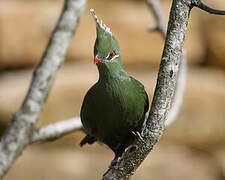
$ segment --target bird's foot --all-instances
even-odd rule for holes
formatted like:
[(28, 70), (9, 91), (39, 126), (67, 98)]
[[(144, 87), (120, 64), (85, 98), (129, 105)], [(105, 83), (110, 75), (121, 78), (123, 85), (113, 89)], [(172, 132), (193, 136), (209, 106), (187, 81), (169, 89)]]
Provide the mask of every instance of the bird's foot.
[(140, 132), (136, 131), (132, 131), (132, 134), (140, 140), (140, 141), (145, 142), (143, 138), (143, 134), (141, 133), (140, 135)]

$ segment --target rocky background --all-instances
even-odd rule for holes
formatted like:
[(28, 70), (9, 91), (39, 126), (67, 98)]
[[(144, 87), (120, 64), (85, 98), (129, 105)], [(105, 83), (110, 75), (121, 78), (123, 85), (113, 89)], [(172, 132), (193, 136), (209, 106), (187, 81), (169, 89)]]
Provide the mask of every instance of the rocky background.
[[(225, 17), (211, 15), (194, 8), (191, 15), (186, 36), (185, 45), (188, 55), (188, 75), (182, 108), (176, 121), (166, 129), (162, 139), (137, 171), (133, 178), (135, 180), (163, 179), (172, 180), (220, 180), (225, 179), (225, 54)], [(95, 9), (97, 14), (111, 29), (119, 41), (122, 49), (124, 66), (128, 72), (144, 84), (151, 100), (154, 89), (158, 67), (164, 42), (159, 34), (147, 31), (148, 25), (154, 25), (154, 21), (144, 1), (140, 0), (116, 0), (112, 1), (100, 0), (89, 0), (86, 10), (82, 17), (79, 27), (68, 52), (66, 63), (60, 71), (43, 112), (37, 126), (41, 126), (53, 122), (79, 115), (80, 107), (85, 93), (88, 89), (98, 78), (97, 68), (93, 64), (93, 46), (95, 38), (95, 24), (88, 10), (91, 6)], [(33, 70), (39, 61), (62, 8), (63, 0), (14, 0), (0, 0), (0, 134), (7, 127), (13, 112), (17, 111), (23, 100), (29, 85)], [(113, 156), (112, 152), (104, 146), (97, 144), (80, 148), (78, 143), (84, 135), (82, 132), (76, 132), (56, 141), (29, 146), (19, 158), (6, 176), (5, 180), (48, 180), (70, 179), (87, 180), (100, 179)], [(214, 8), (225, 9), (225, 0), (209, 1), (203, 1)], [(162, 5), (164, 11), (168, 18), (171, 1), (163, 0)]]

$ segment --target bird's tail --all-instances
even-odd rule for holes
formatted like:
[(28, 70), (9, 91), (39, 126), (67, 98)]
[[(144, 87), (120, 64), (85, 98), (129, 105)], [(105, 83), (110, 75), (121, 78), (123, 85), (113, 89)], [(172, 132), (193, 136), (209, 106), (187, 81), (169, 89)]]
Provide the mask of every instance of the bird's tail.
[(93, 136), (89, 135), (86, 135), (80, 143), (80, 145), (81, 147), (86, 144), (89, 143), (87, 144), (92, 144), (96, 141), (98, 140)]

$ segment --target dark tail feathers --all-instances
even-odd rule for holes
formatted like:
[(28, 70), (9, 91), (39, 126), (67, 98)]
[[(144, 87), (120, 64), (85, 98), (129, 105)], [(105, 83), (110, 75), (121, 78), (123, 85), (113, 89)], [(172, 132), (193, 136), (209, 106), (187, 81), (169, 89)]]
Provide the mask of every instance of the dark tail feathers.
[(89, 135), (86, 135), (80, 143), (80, 145), (81, 147), (87, 143), (90, 144), (92, 144), (96, 141), (98, 140), (93, 136)]

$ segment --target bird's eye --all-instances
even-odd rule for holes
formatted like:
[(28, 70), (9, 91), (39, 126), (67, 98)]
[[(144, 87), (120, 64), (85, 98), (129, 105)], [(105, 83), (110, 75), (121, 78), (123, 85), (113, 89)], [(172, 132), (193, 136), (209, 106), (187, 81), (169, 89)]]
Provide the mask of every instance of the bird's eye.
[(116, 55), (115, 51), (113, 50), (111, 50), (109, 54), (107, 59), (110, 60)]

